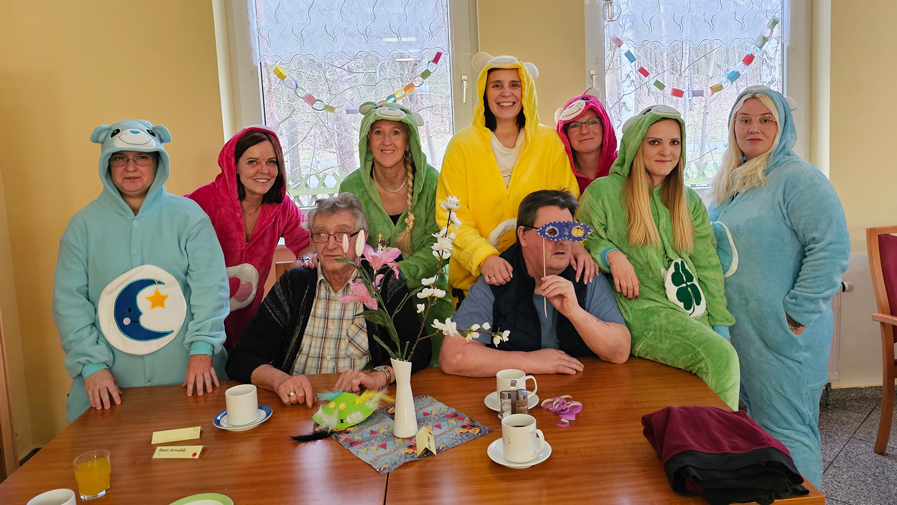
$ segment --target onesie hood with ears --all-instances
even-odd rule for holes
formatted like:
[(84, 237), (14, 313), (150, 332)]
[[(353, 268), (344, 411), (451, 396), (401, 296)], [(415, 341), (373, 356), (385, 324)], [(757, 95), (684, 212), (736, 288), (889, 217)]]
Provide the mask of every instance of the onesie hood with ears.
[(479, 71), (477, 83), (477, 92), (475, 104), (473, 125), (487, 131), (485, 120), (485, 109), (488, 105), (484, 103), (483, 98), (486, 88), (489, 69), (518, 69), (522, 86), (522, 109), (526, 118), (525, 135), (527, 142), (533, 139), (539, 123), (535, 85), (534, 79), (538, 76), (538, 70), (533, 63), (520, 61), (514, 56), (493, 56), (487, 53), (481, 52), (475, 55), (472, 60), (472, 66), (475, 71)]
[(796, 101), (766, 86), (754, 85), (744, 89), (736, 99), (729, 117), (730, 132), (729, 141), (734, 143), (734, 116), (738, 112), (735, 108), (745, 95), (759, 93), (767, 95), (775, 104), (777, 117), (777, 126), (779, 130), (779, 137), (777, 143), (772, 147), (773, 151), (767, 163), (766, 173), (787, 162), (799, 157), (792, 151), (797, 139), (797, 132), (792, 113), (796, 108)]
[[(359, 155), (361, 166), (361, 174), (366, 186), (371, 187), (373, 183), (370, 179), (373, 156), (369, 149), (368, 142), (368, 135), (373, 124), (379, 120), (385, 120), (403, 123), (408, 127), (409, 133), (408, 143), (414, 166), (419, 174), (424, 172), (427, 165), (426, 157), (421, 148), (421, 141), (418, 127), (424, 124), (423, 118), (417, 113), (397, 103), (389, 102), (378, 104), (368, 102), (359, 107), (359, 111), (364, 115), (361, 123), (359, 137)], [(419, 189), (418, 183), (415, 179), (415, 189)]]
[(109, 193), (122, 203), (127, 212), (132, 212), (120, 195), (118, 188), (114, 184), (109, 166), (109, 159), (113, 153), (123, 151), (150, 152), (158, 153), (157, 166), (153, 183), (148, 191), (146, 199), (149, 200), (156, 191), (164, 185), (170, 174), (170, 159), (162, 144), (171, 142), (171, 136), (167, 128), (163, 125), (156, 125), (144, 120), (124, 120), (108, 125), (100, 125), (96, 127), (91, 135), (91, 141), (101, 145), (101, 155), (99, 161), (99, 176), (105, 187), (104, 192)]
[(622, 129), (623, 133), (617, 158), (610, 170), (610, 174), (617, 174), (628, 178), (633, 160), (649, 127), (653, 124), (663, 119), (674, 119), (680, 124), (682, 150), (680, 163), (684, 166), (685, 162), (685, 144), (686, 140), (684, 120), (676, 109), (665, 105), (654, 105), (645, 109), (625, 122)]
[[(573, 97), (564, 107), (557, 110), (555, 117), (557, 124), (556, 129), (563, 143), (570, 162), (571, 167), (575, 170), (575, 165), (573, 153), (565, 127), (568, 123), (578, 120), (587, 110), (594, 110), (602, 124), (603, 138), (599, 163), (596, 173), (596, 178), (607, 176), (610, 168), (617, 156), (617, 138), (610, 117), (599, 98), (599, 90), (591, 86), (583, 94)], [(585, 177), (575, 172), (578, 180)]]

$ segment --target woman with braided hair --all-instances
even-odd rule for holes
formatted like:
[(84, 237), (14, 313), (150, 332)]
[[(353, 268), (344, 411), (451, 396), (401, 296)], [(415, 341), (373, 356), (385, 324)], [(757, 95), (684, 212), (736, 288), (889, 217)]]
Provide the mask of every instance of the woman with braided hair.
[[(421, 279), (435, 275), (438, 261), (430, 247), (436, 242), (434, 235), (445, 223), (437, 224), (435, 194), (439, 174), (427, 161), (421, 147), (418, 126), (424, 124), (421, 116), (400, 105), (393, 103), (368, 103), (359, 108), (364, 115), (360, 128), (359, 143), (360, 169), (348, 175), (341, 184), (339, 191), (352, 193), (357, 196), (369, 221), (370, 231), (367, 242), (375, 248), (379, 245), (399, 248), (403, 255), (397, 264), (410, 290), (421, 287)], [(452, 314), (451, 302), (447, 297), (440, 300), (428, 313), (425, 335), (434, 332), (430, 324), (434, 318), (443, 320)], [(437, 363), (441, 338), (433, 337), (433, 365)], [(441, 273), (437, 285), (447, 291), (447, 277)]]

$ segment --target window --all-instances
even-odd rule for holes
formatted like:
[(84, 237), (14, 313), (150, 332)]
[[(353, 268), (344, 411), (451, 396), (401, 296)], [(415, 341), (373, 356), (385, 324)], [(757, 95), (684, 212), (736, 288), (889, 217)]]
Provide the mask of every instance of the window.
[[(707, 186), (718, 169), (728, 140), (727, 125), (728, 115), (736, 97), (748, 85), (762, 84), (792, 96), (803, 93), (798, 79), (791, 83), (789, 68), (795, 60), (788, 58), (791, 43), (804, 36), (791, 30), (792, 3), (803, 5), (800, 0), (764, 0), (742, 1), (702, 0), (613, 0), (619, 18), (611, 22), (600, 15), (601, 5), (587, 6), (587, 34), (590, 26), (601, 35), (587, 35), (587, 62), (604, 62), (599, 68), (588, 68), (595, 82), (604, 81), (605, 105), (613, 120), (618, 136), (625, 120), (653, 104), (671, 105), (681, 112), (686, 124), (686, 183), (692, 186)], [(779, 21), (768, 38), (770, 22), (775, 17)]]
[[(398, 102), (421, 114), (426, 122), (420, 129), (423, 150), (432, 166), (439, 167), (447, 144), (454, 131), (453, 121), (460, 107), (453, 84), (452, 68), (462, 70), (470, 62), (453, 62), (456, 50), (469, 61), (468, 0), (451, 2), (453, 13), (449, 12), (449, 0), (433, 0), (410, 2), (406, 0), (340, 0), (329, 2), (318, 0), (248, 0), (248, 10), (244, 4), (246, 29), (243, 36), (250, 46), (254, 75), (247, 76), (237, 64), (243, 81), (235, 83), (243, 112), (257, 106), (260, 119), (281, 137), (288, 174), (288, 192), (301, 207), (308, 207), (319, 197), (335, 193), (343, 178), (358, 168), (358, 133), (361, 117), (356, 111), (362, 103), (384, 101), (398, 95)], [(450, 20), (454, 15), (464, 26), (453, 47)], [(263, 122), (237, 118), (237, 123)]]

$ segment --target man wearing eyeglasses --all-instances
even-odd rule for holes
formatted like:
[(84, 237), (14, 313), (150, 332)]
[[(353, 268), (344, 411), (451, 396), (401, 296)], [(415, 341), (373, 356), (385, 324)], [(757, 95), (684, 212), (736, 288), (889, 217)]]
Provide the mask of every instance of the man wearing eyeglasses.
[[(375, 334), (385, 341), (390, 340), (386, 329), (363, 317), (364, 306), (359, 302), (342, 303), (338, 299), (352, 292), (350, 287), (357, 274), (354, 266), (339, 259), (357, 260), (355, 244), (361, 230), (367, 231), (367, 220), (358, 198), (350, 193), (342, 193), (334, 197), (318, 200), (314, 209), (308, 213), (308, 222), (318, 263), (318, 269), (294, 268), (281, 276), (230, 353), (226, 368), (229, 378), (274, 391), (286, 405), (306, 403), (310, 408), (316, 400), (307, 375), (326, 373), (342, 373), (333, 389), (358, 393), (365, 389), (379, 389), (393, 382), (395, 376), (389, 364), (389, 354), (372, 338)], [(405, 303), (393, 320), (402, 343), (414, 341), (420, 330), (420, 323), (411, 303)], [(409, 291), (404, 280), (388, 273), (382, 281), (382, 292), (388, 311), (392, 314)], [(419, 343), (412, 360), (412, 373), (425, 368), (431, 359), (431, 345), (428, 338)]]
[[(494, 332), (509, 331), (508, 338), (495, 344), (492, 336), (481, 334), (469, 342), (457, 335), (445, 337), (439, 358), (440, 366), (448, 374), (479, 377), (491, 376), (503, 369), (520, 369), (533, 374), (574, 374), (583, 370), (583, 364), (576, 357), (596, 356), (614, 363), (625, 363), (630, 353), (630, 335), (607, 280), (599, 274), (586, 283), (585, 279), (575, 280), (575, 270), (569, 265), (574, 233), (567, 235), (563, 229), (582, 225), (572, 220), (579, 203), (567, 190), (542, 190), (531, 193), (522, 200), (517, 215), (517, 242), (500, 255), (513, 266), (514, 275), (510, 282), (500, 285), (489, 285), (481, 276), (472, 287), (453, 318), (458, 328), (467, 328), (487, 322)], [(544, 226), (547, 238), (541, 236)]]

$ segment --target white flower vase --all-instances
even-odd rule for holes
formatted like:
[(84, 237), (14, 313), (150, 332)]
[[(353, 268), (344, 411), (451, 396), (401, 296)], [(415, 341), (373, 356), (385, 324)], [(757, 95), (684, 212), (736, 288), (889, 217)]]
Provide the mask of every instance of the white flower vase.
[(410, 382), (411, 372), (411, 362), (391, 359), (391, 364), (396, 377), (396, 402), (394, 419), (395, 423), (394, 430), (394, 436), (400, 438), (408, 438), (416, 435), (418, 430), (416, 414)]

